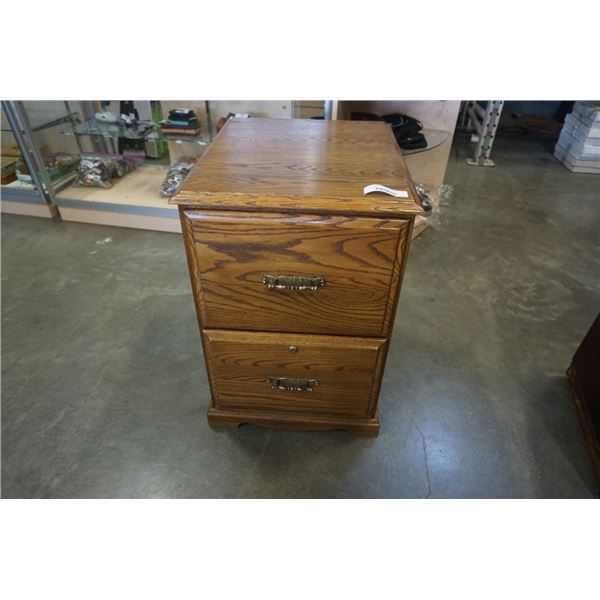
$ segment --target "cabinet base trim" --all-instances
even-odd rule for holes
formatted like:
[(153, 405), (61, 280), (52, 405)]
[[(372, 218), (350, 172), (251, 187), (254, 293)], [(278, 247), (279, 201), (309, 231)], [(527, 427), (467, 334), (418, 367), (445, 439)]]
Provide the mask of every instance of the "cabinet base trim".
[(208, 413), (208, 420), (210, 425), (214, 427), (237, 427), (243, 424), (250, 424), (272, 428), (308, 431), (320, 431), (343, 430), (353, 435), (377, 437), (381, 425), (377, 413), (373, 419), (363, 419), (297, 415), (288, 415), (221, 410), (209, 406)]

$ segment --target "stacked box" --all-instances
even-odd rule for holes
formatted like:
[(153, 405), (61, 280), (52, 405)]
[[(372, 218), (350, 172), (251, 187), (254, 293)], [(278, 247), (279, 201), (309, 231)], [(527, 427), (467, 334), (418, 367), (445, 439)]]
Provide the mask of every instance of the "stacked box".
[(572, 113), (566, 116), (565, 122), (554, 151), (554, 155), (570, 170), (574, 172), (593, 173), (600, 173), (600, 102), (576, 102)]

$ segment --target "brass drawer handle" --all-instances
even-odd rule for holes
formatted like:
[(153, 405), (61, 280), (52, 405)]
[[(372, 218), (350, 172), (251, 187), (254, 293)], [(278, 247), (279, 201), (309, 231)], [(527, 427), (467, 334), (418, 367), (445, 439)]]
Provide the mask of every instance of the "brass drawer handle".
[(260, 281), (270, 289), (308, 290), (316, 290), (319, 288), (324, 287), (326, 282), (324, 277), (287, 276), (283, 275), (276, 276), (270, 275), (264, 275)]
[(313, 391), (313, 387), (319, 386), (318, 380), (312, 379), (291, 378), (283, 377), (269, 377), (268, 382), (271, 386), (272, 389), (277, 389), (287, 391), (294, 391), (309, 392)]

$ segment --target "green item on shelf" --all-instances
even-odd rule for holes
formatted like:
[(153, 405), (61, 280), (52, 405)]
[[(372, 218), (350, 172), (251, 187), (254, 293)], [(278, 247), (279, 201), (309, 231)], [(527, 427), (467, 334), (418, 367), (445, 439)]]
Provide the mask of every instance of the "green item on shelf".
[[(160, 101), (150, 101), (151, 115), (153, 122), (158, 123), (163, 120), (163, 113), (161, 103)], [(158, 157), (162, 157), (168, 155), (168, 142), (165, 140), (160, 138), (155, 141)]]

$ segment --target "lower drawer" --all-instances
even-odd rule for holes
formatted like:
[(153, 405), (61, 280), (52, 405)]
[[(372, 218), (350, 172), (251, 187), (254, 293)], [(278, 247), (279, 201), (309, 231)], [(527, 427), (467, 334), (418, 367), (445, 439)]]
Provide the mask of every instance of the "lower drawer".
[(355, 417), (372, 417), (375, 412), (385, 353), (386, 340), (369, 338), (209, 330), (203, 331), (207, 364), (215, 408), (269, 413), (310, 414)]

